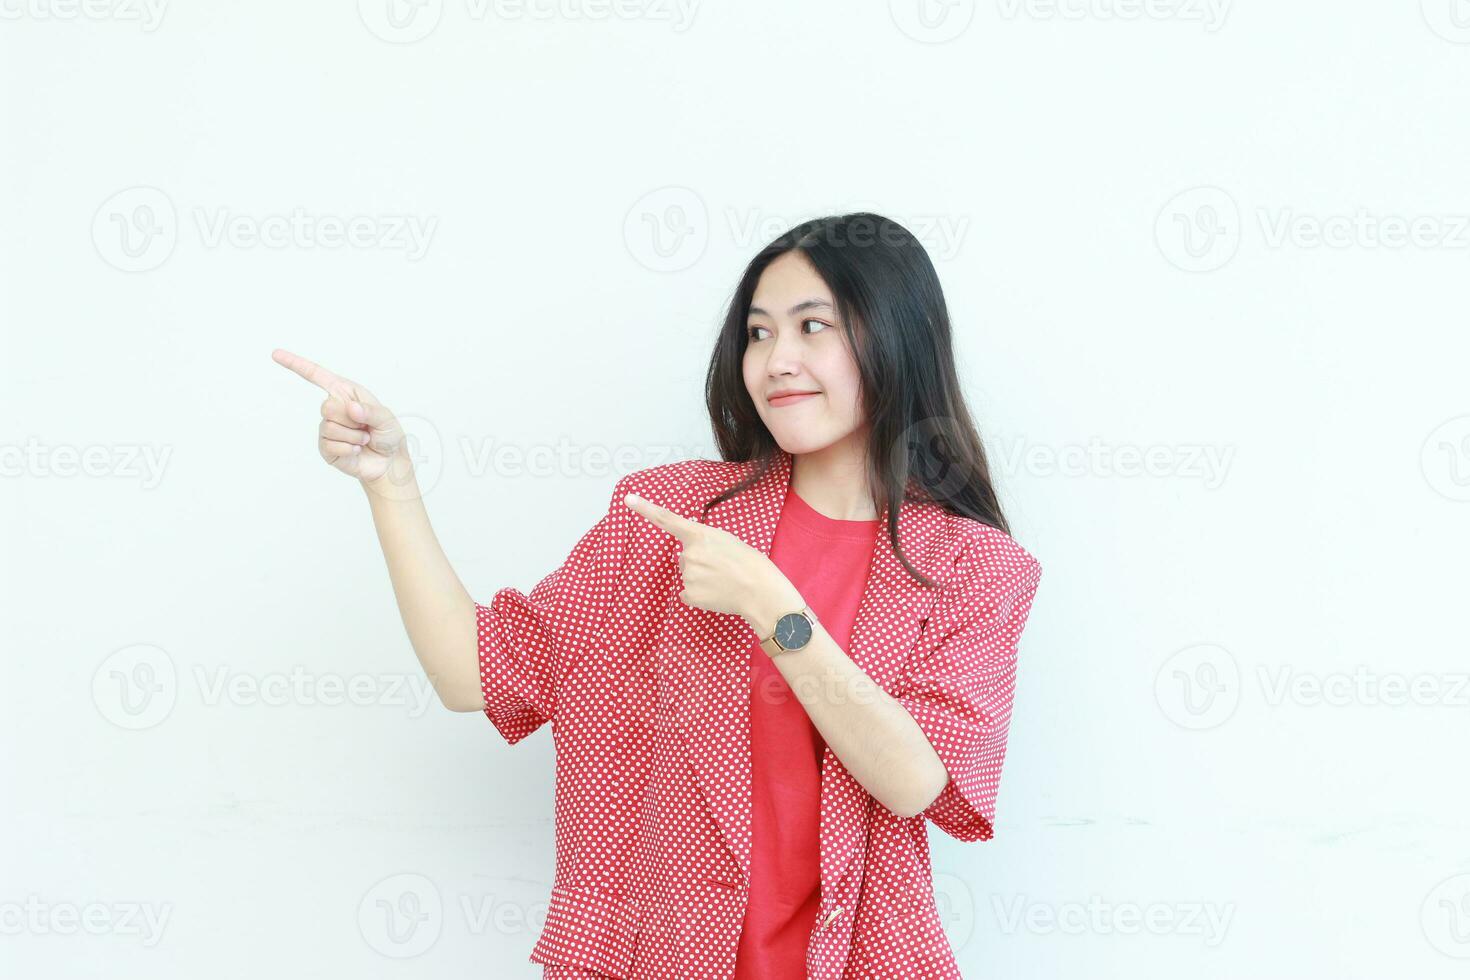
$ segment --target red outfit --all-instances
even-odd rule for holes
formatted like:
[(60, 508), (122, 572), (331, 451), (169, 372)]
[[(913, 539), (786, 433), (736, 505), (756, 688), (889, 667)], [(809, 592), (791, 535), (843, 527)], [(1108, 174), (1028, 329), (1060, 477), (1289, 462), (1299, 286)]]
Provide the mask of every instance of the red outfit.
[[(578, 540), (564, 562), (527, 593), (505, 586), (476, 611), (485, 715), (508, 744), (517, 743), (549, 722), (555, 745), (555, 868), (545, 920), (530, 957), (550, 980), (608, 976), (630, 980), (731, 980), (748, 908), (762, 897), (753, 887), (755, 806), (750, 675), (754, 633), (741, 617), (684, 604), (676, 538), (626, 507), (624, 494), (632, 491), (690, 520), (723, 530), (768, 555), (788, 493), (793, 457), (782, 451), (763, 474), (749, 462), (695, 459), (649, 467), (617, 480), (602, 518)], [(820, 906), (807, 945), (810, 980), (960, 980), (933, 891), (928, 825), (964, 842), (992, 838), (1017, 665), (1017, 646), (1041, 573), (1040, 563), (1007, 534), (931, 503), (908, 497), (896, 514), (900, 553), (935, 585), (916, 581), (893, 548), (885, 522), (874, 540), (869, 574), (845, 652), (857, 666), (913, 716), (950, 774), (950, 783), (921, 814), (901, 818), (876, 801), (826, 746), (822, 751), (819, 830)], [(749, 476), (756, 482), (705, 511), (703, 504)]]
[[(826, 744), (772, 658), (760, 646), (758, 640), (751, 647), (752, 846), (749, 899), (736, 958), (735, 980), (805, 980), (808, 939), (815, 929), (820, 899), (820, 763)], [(843, 649), (847, 645), (867, 579), (879, 520), (842, 520), (825, 517), (788, 488), (769, 557), (797, 589), (823, 627)]]

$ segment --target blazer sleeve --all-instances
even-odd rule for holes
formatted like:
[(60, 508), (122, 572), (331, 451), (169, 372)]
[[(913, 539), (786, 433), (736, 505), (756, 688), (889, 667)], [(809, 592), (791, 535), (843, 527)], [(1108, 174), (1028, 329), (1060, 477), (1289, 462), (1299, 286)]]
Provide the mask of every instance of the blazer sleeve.
[(556, 717), (559, 692), (567, 675), (603, 629), (621, 572), (632, 520), (637, 517), (622, 500), (629, 489), (627, 475), (616, 483), (605, 515), (579, 539), (565, 561), (538, 582), (528, 595), (513, 587), (500, 588), (487, 604), (476, 603), (480, 672), (485, 714), (508, 743), (513, 745)]
[(929, 628), (936, 638), (925, 644), (906, 671), (894, 696), (918, 722), (949, 774), (949, 783), (922, 814), (948, 835), (965, 842), (992, 839), (997, 790), (1006, 747), (1016, 673), (1018, 643), (1040, 580), (1041, 563), (998, 531), (969, 546), (959, 560), (953, 582), (936, 601)]

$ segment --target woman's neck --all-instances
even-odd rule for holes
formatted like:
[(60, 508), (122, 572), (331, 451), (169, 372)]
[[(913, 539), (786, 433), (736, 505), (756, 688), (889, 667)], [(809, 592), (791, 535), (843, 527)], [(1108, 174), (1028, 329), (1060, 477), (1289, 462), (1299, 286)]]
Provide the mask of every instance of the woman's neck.
[(791, 486), (808, 505), (824, 516), (839, 520), (872, 520), (879, 517), (868, 484), (865, 460), (860, 445), (850, 445), (850, 440), (843, 440), (817, 451), (793, 456)]

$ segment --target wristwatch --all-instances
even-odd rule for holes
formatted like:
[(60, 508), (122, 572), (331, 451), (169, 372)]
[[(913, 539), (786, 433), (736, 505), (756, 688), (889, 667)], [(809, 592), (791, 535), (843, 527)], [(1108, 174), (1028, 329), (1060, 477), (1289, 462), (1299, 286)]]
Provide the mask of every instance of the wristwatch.
[(778, 620), (772, 634), (760, 641), (761, 648), (771, 656), (804, 648), (811, 641), (817, 621), (809, 606), (805, 605), (800, 610), (782, 615)]

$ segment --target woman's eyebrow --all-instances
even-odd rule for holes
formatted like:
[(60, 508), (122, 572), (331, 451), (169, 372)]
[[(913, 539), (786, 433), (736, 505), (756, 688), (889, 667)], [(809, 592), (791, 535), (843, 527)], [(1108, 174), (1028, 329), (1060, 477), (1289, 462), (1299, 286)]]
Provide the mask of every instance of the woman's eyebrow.
[[(792, 306), (788, 311), (788, 316), (793, 316), (804, 310), (819, 308), (832, 309), (832, 305), (828, 302), (820, 299), (809, 299)], [(770, 315), (767, 311), (757, 306), (750, 306), (749, 315)]]

